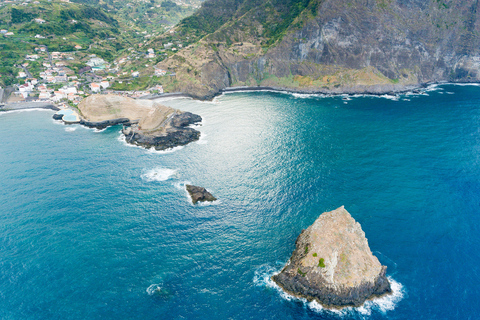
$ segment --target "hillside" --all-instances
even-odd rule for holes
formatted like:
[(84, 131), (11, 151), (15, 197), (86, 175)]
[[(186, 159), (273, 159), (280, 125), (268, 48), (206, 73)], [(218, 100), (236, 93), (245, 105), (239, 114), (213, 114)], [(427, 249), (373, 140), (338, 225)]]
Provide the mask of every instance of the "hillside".
[[(0, 27), (2, 31), (0, 37), (0, 86), (7, 86), (17, 82), (16, 77), (21, 70), (20, 65), (27, 64), (29, 70), (33, 76), (38, 78), (42, 67), (41, 60), (31, 61), (25, 57), (36, 53), (35, 49), (41, 46), (47, 48), (49, 52), (76, 52), (72, 60), (65, 62), (74, 73), (84, 68), (91, 55), (95, 55), (110, 63), (114, 62), (117, 58), (135, 56), (132, 62), (124, 66), (129, 72), (153, 61), (147, 57), (147, 49), (141, 48), (150, 38), (161, 35), (182, 19), (194, 12), (199, 5), (200, 0), (190, 0), (188, 4), (179, 5), (175, 2), (168, 0), (151, 0), (147, 1), (131, 0), (127, 1), (107, 0), (78, 0), (74, 2), (55, 0), (32, 1), (28, 0), (24, 2), (17, 1), (0, 4)], [(168, 55), (156, 55), (153, 63), (161, 61)], [(121, 66), (112, 71), (112, 77), (123, 70)], [(125, 86), (125, 90), (139, 86), (133, 84)]]
[(480, 50), (478, 1), (428, 0), (270, 0), (266, 1), (250, 0), (208, 0), (197, 13), (183, 20), (175, 29), (175, 33), (161, 36), (152, 41), (152, 45), (159, 46), (166, 42), (187, 43), (186, 47), (159, 64), (159, 67), (175, 72), (177, 76), (163, 79), (173, 90), (185, 92), (200, 98), (210, 98), (224, 88), (232, 86), (266, 86), (306, 92), (372, 92), (377, 93), (403, 90), (427, 82), (450, 81), (470, 82), (479, 80)]

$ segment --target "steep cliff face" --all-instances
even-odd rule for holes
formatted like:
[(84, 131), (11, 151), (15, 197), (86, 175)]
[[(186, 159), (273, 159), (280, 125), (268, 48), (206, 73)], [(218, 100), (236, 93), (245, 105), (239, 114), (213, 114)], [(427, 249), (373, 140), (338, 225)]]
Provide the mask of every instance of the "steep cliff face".
[[(480, 28), (478, 0), (319, 0), (291, 1), (287, 6), (273, 0), (256, 4), (254, 0), (236, 1), (235, 14), (230, 12), (227, 21), (201, 39), (162, 63), (163, 67), (176, 71), (178, 83), (175, 88), (198, 97), (210, 97), (222, 89), (231, 86), (269, 86), (307, 92), (383, 92), (403, 90), (423, 83), (443, 81), (475, 82), (480, 80)], [(210, 0), (210, 5), (221, 0)]]
[(385, 276), (386, 269), (371, 252), (365, 234), (360, 226), (342, 206), (334, 211), (324, 213), (309, 227), (300, 234), (296, 242), (296, 248), (291, 257), (289, 262), (280, 273), (271, 278), (286, 291), (294, 295), (317, 301), (323, 305), (331, 307), (360, 306), (366, 299), (385, 294), (391, 293), (390, 283)]

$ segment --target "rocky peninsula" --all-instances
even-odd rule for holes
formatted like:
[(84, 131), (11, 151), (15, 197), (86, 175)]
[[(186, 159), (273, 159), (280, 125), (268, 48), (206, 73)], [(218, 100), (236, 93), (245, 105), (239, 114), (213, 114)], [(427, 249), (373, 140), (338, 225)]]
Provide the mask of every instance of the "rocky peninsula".
[(362, 229), (343, 206), (333, 211), (321, 214), (314, 223), (300, 234), (296, 241), (296, 247), (289, 262), (279, 274), (273, 276), (272, 280), (288, 293), (309, 300), (315, 300), (326, 307), (341, 308), (349, 306), (360, 306), (368, 299), (388, 294), (392, 292), (390, 284), (386, 276), (386, 269), (372, 253)]
[(199, 140), (200, 132), (188, 126), (196, 123), (201, 122), (202, 118), (198, 115), (174, 109), (149, 100), (134, 99), (115, 95), (91, 95), (82, 101), (78, 106), (78, 110), (80, 114), (81, 118), (80, 124), (90, 127), (100, 129), (119, 124), (123, 125), (122, 131), (126, 138), (126, 142), (132, 144), (148, 148), (154, 147), (157, 151), (185, 145), (193, 141)]

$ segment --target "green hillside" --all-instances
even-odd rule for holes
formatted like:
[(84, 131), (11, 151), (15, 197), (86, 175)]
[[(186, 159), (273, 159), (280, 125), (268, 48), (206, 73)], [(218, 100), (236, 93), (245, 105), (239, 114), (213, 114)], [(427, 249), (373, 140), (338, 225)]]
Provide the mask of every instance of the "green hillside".
[[(80, 57), (95, 54), (109, 62), (113, 62), (117, 58), (130, 52), (124, 54), (125, 50), (134, 48), (143, 51), (142, 46), (152, 37), (156, 37), (162, 34), (183, 18), (193, 13), (201, 1), (193, 0), (182, 6), (170, 0), (127, 1), (107, 0), (78, 0), (74, 2), (65, 2), (57, 0), (42, 0), (25, 3), (0, 3), (0, 29), (5, 30), (0, 37), (0, 85), (5, 86), (15, 83), (15, 77), (19, 70), (14, 66), (24, 63), (25, 54), (33, 54), (36, 46), (47, 46), (50, 52), (57, 51), (61, 52), (78, 51), (74, 46), (81, 46)], [(82, 60), (72, 64), (74, 71), (84, 66)], [(29, 67), (35, 71), (39, 69), (36, 62), (31, 62)], [(144, 59), (136, 59), (137, 64), (145, 64)]]

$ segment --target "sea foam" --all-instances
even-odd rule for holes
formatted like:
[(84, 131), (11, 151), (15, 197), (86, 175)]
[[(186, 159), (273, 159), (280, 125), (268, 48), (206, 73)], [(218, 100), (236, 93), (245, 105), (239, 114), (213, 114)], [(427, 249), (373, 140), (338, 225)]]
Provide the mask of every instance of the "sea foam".
[(149, 170), (145, 170), (143, 174), (141, 176), (142, 179), (148, 182), (157, 181), (164, 181), (168, 180), (174, 176), (177, 172), (177, 170), (175, 169), (169, 169), (160, 167), (156, 167), (156, 168)]
[(158, 292), (162, 290), (162, 284), (151, 284), (146, 290), (147, 294), (151, 296)]
[(65, 130), (67, 132), (72, 132), (76, 130), (78, 128), (76, 127), (68, 126), (70, 127), (66, 127)]
[[(307, 307), (311, 310), (326, 315), (353, 316), (361, 316), (359, 317), (369, 316), (375, 311), (384, 314), (389, 311), (394, 310), (399, 301), (403, 299), (405, 292), (403, 285), (390, 277), (387, 277), (391, 284), (392, 294), (366, 301), (361, 307), (348, 307), (341, 309), (329, 309), (324, 307), (316, 301), (309, 301), (303, 298), (299, 298), (291, 295), (282, 290), (271, 278), (273, 276), (280, 273), (281, 269), (273, 267), (269, 265), (261, 265), (254, 273), (253, 281), (256, 286), (267, 287), (276, 290), (282, 299), (289, 301), (301, 301), (305, 307)], [(284, 264), (276, 263), (280, 266)]]

